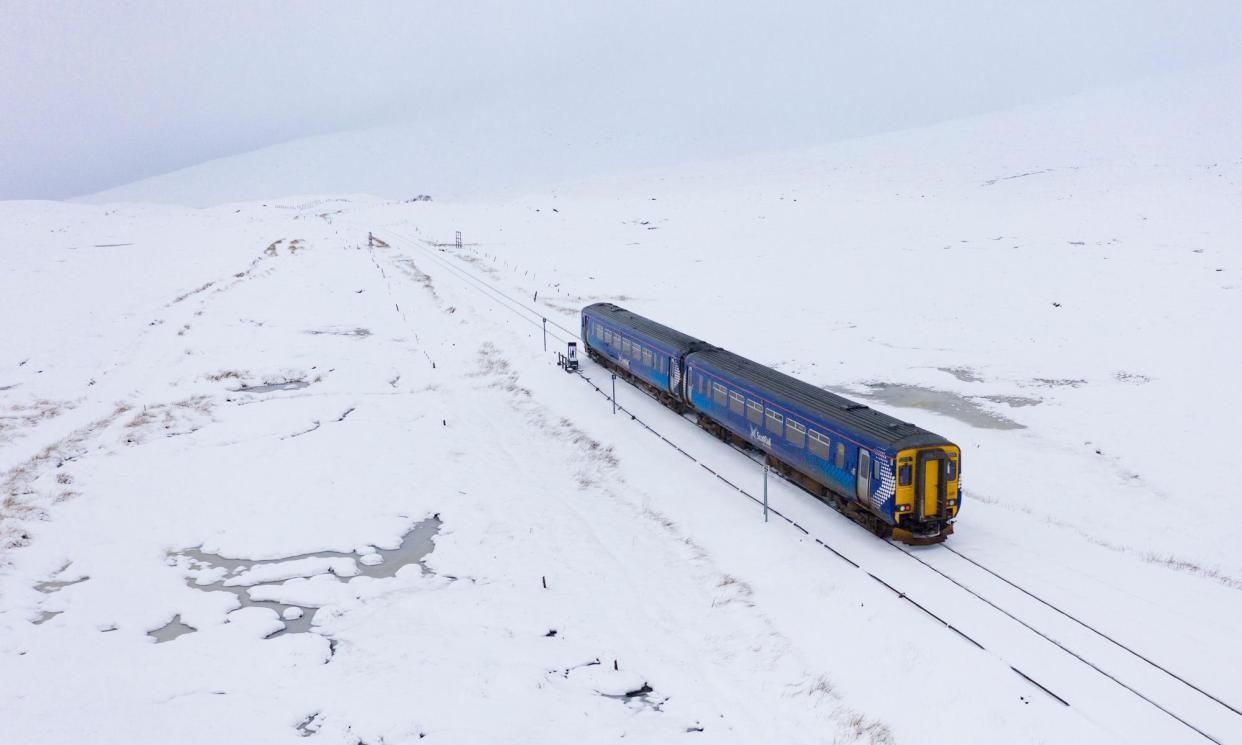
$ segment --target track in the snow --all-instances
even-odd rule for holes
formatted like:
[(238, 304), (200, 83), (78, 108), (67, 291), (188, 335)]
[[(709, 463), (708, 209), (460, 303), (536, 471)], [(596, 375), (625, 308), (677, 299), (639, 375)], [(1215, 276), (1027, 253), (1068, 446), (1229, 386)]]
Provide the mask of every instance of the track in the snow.
[[(916, 552), (886, 541), (888, 545), (959, 588), (1002, 615), (1209, 741), (1223, 745), (1221, 741), (1107, 670), (997, 602), (995, 591), (990, 597), (977, 588), (979, 577), (970, 582), (919, 555), (926, 550)], [(1242, 718), (1241, 710), (1083, 620), (947, 544), (931, 547), (934, 552), (953, 554), (990, 577), (1083, 629), (1152, 669)], [(581, 340), (577, 331), (568, 329), (488, 282), (446, 260), (421, 240), (390, 231), (498, 305), (539, 328), (563, 344), (571, 340)], [(957, 627), (886, 581), (869, 572), (858, 563), (819, 537), (813, 535), (794, 519), (769, 506), (769, 512), (788, 523), (842, 560), (867, 573), (871, 578), (969, 642), (986, 651), (984, 646)], [(646, 430), (700, 466), (717, 479), (757, 504), (763, 504), (761, 500), (688, 452), (621, 404), (613, 401), (617, 408)], [(1013, 671), (1065, 706), (1070, 706), (1069, 702), (1022, 671), (1010, 665)], [(607, 399), (613, 398), (580, 369), (577, 376)], [(761, 467), (763, 463), (747, 451), (730, 445)], [(631, 387), (655, 401), (654, 397), (636, 386)]]

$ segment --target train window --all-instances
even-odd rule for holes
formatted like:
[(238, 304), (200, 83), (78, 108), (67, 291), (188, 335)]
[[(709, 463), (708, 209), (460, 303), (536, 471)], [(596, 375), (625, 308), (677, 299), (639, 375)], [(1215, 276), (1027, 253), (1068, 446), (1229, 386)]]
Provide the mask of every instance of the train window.
[(912, 467), (909, 465), (903, 465), (899, 467), (898, 476), (898, 484), (901, 486), (910, 486), (912, 479)]
[(643, 349), (643, 360), (644, 364), (648, 367), (654, 367), (654, 363), (653, 356), (650, 350)]
[(622, 354), (628, 356), (631, 350), (631, 342), (627, 339), (623, 339), (622, 344)]
[(730, 398), (729, 407), (732, 412), (741, 415), (745, 412), (744, 396), (736, 392), (730, 391)]
[(829, 439), (824, 435), (814, 430), (809, 430), (809, 448), (812, 453), (826, 460), (829, 456)]
[(728, 402), (728, 396), (726, 388), (722, 385), (713, 383), (713, 396), (716, 403), (723, 405)]
[(779, 435), (782, 431), (782, 415), (770, 409), (766, 409), (766, 427), (769, 431)]
[(872, 479), (877, 480), (881, 479), (881, 464), (878, 458), (874, 458), (872, 461)]
[(956, 477), (956, 462), (952, 460), (949, 460), (946, 465), (946, 479), (950, 481), (954, 480)]
[(635, 342), (631, 350), (631, 354), (634, 360), (641, 361), (642, 358), (643, 348)]
[(794, 445), (800, 448), (804, 446), (806, 431), (806, 427), (799, 423), (793, 420), (787, 420), (786, 439)]
[(761, 403), (751, 400), (747, 400), (747, 417), (749, 421), (758, 424), (762, 424), (764, 407)]
[(843, 443), (838, 442), (836, 448), (836, 453), (835, 464), (838, 469), (845, 469), (845, 447)]

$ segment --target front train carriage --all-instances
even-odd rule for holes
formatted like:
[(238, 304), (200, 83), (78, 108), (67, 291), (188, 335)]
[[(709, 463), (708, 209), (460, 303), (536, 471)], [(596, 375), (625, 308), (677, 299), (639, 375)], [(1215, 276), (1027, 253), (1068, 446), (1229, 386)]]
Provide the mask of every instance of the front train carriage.
[(912, 545), (941, 542), (949, 535), (959, 507), (960, 449), (942, 437), (726, 351), (715, 349), (691, 354), (686, 359), (686, 394), (691, 405), (710, 420), (701, 424), (727, 438), (729, 433), (767, 453), (771, 464), (788, 477), (837, 507), (882, 537), (892, 537)]
[(682, 360), (691, 351), (711, 347), (705, 342), (609, 303), (596, 303), (584, 308), (581, 315), (582, 335), (590, 358), (651, 392), (664, 404), (679, 410), (684, 407), (680, 389), (683, 377)]

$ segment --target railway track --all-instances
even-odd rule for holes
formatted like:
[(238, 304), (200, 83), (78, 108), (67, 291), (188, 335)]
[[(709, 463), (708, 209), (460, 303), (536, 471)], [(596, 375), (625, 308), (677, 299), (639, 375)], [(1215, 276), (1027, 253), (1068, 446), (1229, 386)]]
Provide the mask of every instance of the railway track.
[[(915, 597), (900, 588), (915, 580), (910, 575), (894, 576), (891, 563), (878, 560), (877, 552), (866, 548), (867, 557), (856, 561), (847, 549), (834, 545), (804, 527), (797, 516), (772, 508), (772, 513), (842, 560), (856, 568), (979, 649), (1000, 657), (1013, 671), (1062, 705), (1089, 710), (1092, 703), (1060, 690), (1047, 676), (1062, 677), (1064, 666), (1039, 658), (1040, 648), (1054, 650), (1065, 661), (1091, 669), (1099, 682), (1122, 689), (1138, 703), (1175, 722), (1188, 734), (1219, 745), (1242, 741), (1242, 707), (1126, 642), (949, 544), (911, 549), (867, 536), (874, 546), (887, 546), (955, 590), (956, 596), (924, 592)], [(552, 321), (553, 329), (546, 328), (549, 321), (540, 312), (444, 258), (414, 239), (394, 233), (466, 284), (524, 320), (542, 328), (561, 343), (579, 339), (577, 332)], [(691, 451), (651, 426), (629, 408), (617, 403), (619, 410), (720, 481), (758, 504), (762, 501), (725, 474), (692, 455)], [(1014, 644), (1013, 635), (978, 632), (992, 627), (980, 614), (1000, 617), (1037, 643), (1027, 651), (1022, 670), (1010, 661), (1014, 656), (1005, 646)], [(730, 447), (758, 467), (766, 465), (756, 454), (730, 443)], [(609, 400), (612, 396), (580, 369), (577, 376)], [(810, 499), (816, 499), (774, 471), (770, 472)], [(959, 603), (963, 595), (974, 600), (978, 607), (968, 608)], [(665, 410), (647, 391), (631, 386)], [(703, 434), (695, 424), (695, 434)]]

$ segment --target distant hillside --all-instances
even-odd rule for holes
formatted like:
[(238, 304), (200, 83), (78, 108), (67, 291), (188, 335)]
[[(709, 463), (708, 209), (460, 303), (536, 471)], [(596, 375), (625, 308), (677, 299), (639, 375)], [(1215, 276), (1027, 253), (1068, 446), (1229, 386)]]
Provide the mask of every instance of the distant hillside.
[[(535, 123), (519, 121), (510, 111), (460, 120), (445, 116), (419, 122), (309, 137), (199, 165), (82, 197), (79, 201), (98, 203), (136, 201), (204, 206), (237, 201), (271, 199), (298, 194), (366, 193), (399, 200), (426, 193), (438, 198), (457, 198), (514, 191), (533, 192), (567, 181), (714, 158), (721, 152), (755, 152), (744, 143), (712, 141), (709, 133), (689, 144), (659, 132), (593, 133), (585, 120), (576, 139), (541, 130)], [(854, 153), (860, 142), (875, 148), (875, 158), (866, 167), (883, 167), (899, 179), (905, 168), (940, 163), (957, 171), (966, 157), (984, 169), (996, 166), (996, 179), (1018, 175), (1010, 166), (1050, 158), (1059, 161), (1168, 158), (1184, 161), (1242, 157), (1242, 67), (1228, 67), (1172, 76), (1057, 101), (789, 153), (794, 163), (831, 161), (836, 153)]]

